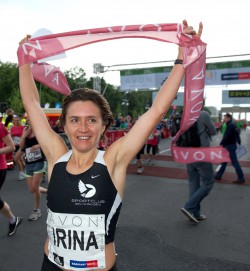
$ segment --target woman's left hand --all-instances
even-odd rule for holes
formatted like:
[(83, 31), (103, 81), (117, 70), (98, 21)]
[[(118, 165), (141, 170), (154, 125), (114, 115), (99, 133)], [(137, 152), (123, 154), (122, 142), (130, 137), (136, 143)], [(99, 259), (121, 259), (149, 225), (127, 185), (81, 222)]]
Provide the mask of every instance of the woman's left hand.
[(203, 29), (203, 25), (201, 21), (199, 24), (199, 28), (197, 33), (192, 26), (188, 26), (188, 24), (186, 20), (183, 20), (184, 29), (183, 32), (185, 34), (193, 35), (197, 35), (197, 36), (201, 37), (202, 31)]

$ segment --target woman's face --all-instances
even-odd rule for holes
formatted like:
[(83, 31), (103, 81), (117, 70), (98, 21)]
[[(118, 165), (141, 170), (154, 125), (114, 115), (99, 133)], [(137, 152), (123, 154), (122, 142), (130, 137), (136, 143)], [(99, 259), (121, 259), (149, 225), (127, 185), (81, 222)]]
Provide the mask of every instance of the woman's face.
[(69, 105), (66, 116), (66, 120), (65, 124), (64, 129), (71, 143), (72, 147), (79, 151), (88, 151), (96, 147), (97, 143), (99, 142), (100, 136), (105, 130), (105, 126), (103, 123), (101, 113), (99, 107), (91, 101), (77, 101)]
[(18, 117), (14, 117), (12, 122), (13, 122), (14, 125), (19, 126), (20, 124), (20, 118)]

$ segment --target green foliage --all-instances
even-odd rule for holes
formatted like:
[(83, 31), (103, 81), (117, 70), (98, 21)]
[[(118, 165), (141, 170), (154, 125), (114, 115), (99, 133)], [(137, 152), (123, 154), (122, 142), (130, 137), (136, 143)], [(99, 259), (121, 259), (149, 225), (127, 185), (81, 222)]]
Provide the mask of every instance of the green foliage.
[[(148, 91), (144, 91), (120, 92), (119, 88), (109, 84), (102, 78), (101, 81), (101, 92), (108, 101), (114, 116), (119, 114), (126, 115), (128, 114), (135, 118), (136, 118), (145, 112), (152, 104), (152, 92)], [(24, 112), (24, 110), (20, 95), (19, 88), (18, 68), (17, 64), (0, 62), (0, 102), (6, 102), (10, 107), (14, 109), (15, 113), (20, 114)], [(92, 76), (88, 81), (86, 78), (86, 74), (83, 68), (75, 67), (64, 72), (68, 81), (71, 90), (84, 87), (93, 88), (93, 80)], [(61, 94), (52, 90), (36, 81), (36, 84), (40, 97), (42, 107), (47, 103), (49, 103), (50, 107), (55, 107), (56, 103), (62, 104), (64, 96)], [(125, 98), (127, 101), (128, 105), (122, 105)]]
[(17, 89), (19, 85), (18, 70), (17, 64), (15, 64), (8, 62), (4, 63), (0, 61), (0, 102), (6, 102), (10, 100), (10, 98), (14, 96), (15, 94), (15, 90)]
[(55, 91), (50, 89), (47, 87), (39, 83), (37, 83), (37, 90), (38, 88), (41, 104), (42, 108), (48, 102), (51, 108), (55, 107), (56, 103), (58, 103), (62, 104), (62, 101), (64, 97), (63, 95)]
[(138, 118), (141, 115), (148, 110), (152, 103), (152, 92), (150, 91), (131, 91), (133, 92), (124, 93), (124, 95), (127, 99), (129, 104), (128, 107), (128, 114), (134, 118)]
[(86, 81), (87, 83), (86, 77), (85, 79), (86, 74), (82, 68), (76, 66), (76, 67), (69, 69), (71, 70), (66, 70), (64, 73), (66, 77), (71, 90), (81, 88), (86, 87)]
[(9, 97), (7, 101), (8, 101), (8, 103), (9, 107), (14, 109), (15, 114), (23, 114), (25, 111), (23, 105), (21, 101), (21, 97), (20, 93), (19, 88), (15, 88), (13, 91), (13, 94)]

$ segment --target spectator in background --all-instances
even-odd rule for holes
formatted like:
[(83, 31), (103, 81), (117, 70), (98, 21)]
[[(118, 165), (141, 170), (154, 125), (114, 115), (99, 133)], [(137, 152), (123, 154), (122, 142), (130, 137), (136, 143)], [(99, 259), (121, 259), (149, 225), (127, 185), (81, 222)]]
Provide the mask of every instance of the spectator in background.
[(146, 145), (144, 145), (141, 150), (137, 153), (136, 158), (137, 169), (137, 173), (140, 174), (144, 171), (144, 167), (143, 166), (141, 157), (144, 153), (144, 150)]
[[(5, 156), (5, 154), (9, 153), (14, 151), (15, 148), (14, 143), (6, 127), (1, 123), (0, 124), (0, 191), (2, 187), (6, 178), (7, 170), (7, 166)], [(16, 217), (12, 212), (8, 203), (4, 201), (0, 198), (0, 213), (6, 217), (8, 219), (9, 223), (9, 227), (8, 236), (12, 236), (16, 231), (18, 226), (22, 223), (22, 218), (20, 217)]]
[(156, 129), (158, 134), (158, 141), (156, 153), (158, 154), (160, 152), (159, 145), (160, 141), (162, 138), (163, 125), (163, 121), (162, 121), (157, 125)]
[(13, 119), (14, 115), (10, 115), (6, 117), (5, 121), (5, 125), (9, 131), (10, 131), (10, 130), (13, 125)]
[(21, 122), (20, 120), (22, 126), (25, 126), (26, 124), (26, 119), (27, 117), (25, 112), (20, 118), (21, 118)]
[[(159, 138), (159, 133), (157, 129), (158, 128), (155, 128), (148, 138), (146, 146), (148, 157), (147, 163), (151, 165), (154, 165), (155, 163), (155, 159), (154, 159), (158, 150), (158, 145), (159, 141), (158, 136)], [(152, 149), (152, 153), (151, 151)]]
[[(7, 117), (12, 115), (13, 117), (14, 113), (14, 110), (12, 108), (8, 108), (6, 111), (6, 112), (3, 117), (2, 119), (2, 123), (5, 124), (6, 120)], [(7, 128), (7, 125), (6, 126)]]
[[(236, 126), (235, 121), (233, 121), (232, 116), (232, 115), (228, 113), (224, 115), (224, 120), (223, 120), (226, 124), (226, 129), (224, 133), (223, 137), (220, 143), (223, 147), (227, 149), (229, 153), (231, 162), (233, 166), (238, 177), (236, 181), (233, 181), (234, 184), (244, 184), (245, 182), (244, 174), (240, 165), (236, 154), (237, 144), (241, 144), (241, 141), (239, 133)], [(220, 164), (222, 165), (218, 171), (215, 176), (215, 179), (219, 181), (220, 180), (222, 179), (222, 176), (225, 171), (227, 166), (227, 162), (224, 162)]]
[(113, 127), (116, 128), (120, 128), (121, 120), (120, 116), (118, 114), (115, 118), (115, 122)]
[[(194, 162), (186, 165), (187, 169), (189, 184), (189, 198), (181, 210), (192, 222), (199, 223), (199, 221), (205, 220), (206, 216), (200, 213), (201, 205), (200, 207), (201, 202), (210, 192), (214, 184), (214, 180), (213, 167), (212, 163), (206, 162)], [(200, 139), (201, 147), (209, 147), (211, 142), (211, 136), (217, 134), (216, 128), (209, 115), (207, 111), (201, 111), (200, 115), (197, 121), (197, 126)]]
[[(13, 170), (14, 169), (14, 165), (13, 154), (14, 153), (10, 152), (6, 154), (6, 159), (7, 167), (9, 170)], [(11, 110), (7, 112), (9, 112), (9, 115), (6, 117), (5, 122), (4, 124), (6, 128), (7, 128), (9, 132), (10, 130), (13, 125), (13, 115)]]
[(245, 122), (244, 120), (243, 127), (244, 132), (245, 131), (247, 126), (246, 120)]
[(18, 116), (14, 116), (13, 121), (13, 125), (10, 130), (11, 136), (15, 145), (15, 150), (13, 154), (15, 163), (17, 166), (19, 171), (19, 175), (18, 179), (20, 180), (24, 180), (26, 178), (25, 175), (24, 171), (25, 165), (22, 156), (19, 156), (15, 157), (15, 155), (18, 151), (20, 147), (20, 145), (22, 134), (25, 128), (26, 127), (21, 125), (20, 117)]
[(127, 129), (127, 120), (123, 117), (121, 120), (120, 125), (120, 129), (125, 130)]
[(221, 131), (222, 137), (224, 135), (226, 128), (226, 124), (224, 121), (221, 126)]
[(23, 133), (21, 142), (20, 146), (25, 153), (26, 169), (26, 177), (29, 190), (33, 195), (34, 199), (34, 206), (32, 214), (28, 218), (29, 221), (34, 221), (38, 220), (41, 216), (40, 203), (41, 193), (47, 193), (47, 189), (40, 186), (43, 176), (47, 171), (47, 164), (43, 152), (38, 143), (31, 125), (27, 126)]

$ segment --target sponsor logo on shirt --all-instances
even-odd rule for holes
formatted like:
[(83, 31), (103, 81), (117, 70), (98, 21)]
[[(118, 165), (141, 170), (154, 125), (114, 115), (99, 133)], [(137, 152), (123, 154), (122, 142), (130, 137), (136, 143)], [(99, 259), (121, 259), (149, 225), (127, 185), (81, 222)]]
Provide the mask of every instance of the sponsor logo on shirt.
[[(96, 187), (91, 184), (87, 184), (81, 180), (79, 180), (78, 187), (80, 193), (78, 194), (82, 197), (71, 199), (71, 201), (72, 203), (77, 206), (90, 206), (99, 207), (105, 204), (105, 200), (99, 199), (93, 199), (93, 198), (96, 193)], [(97, 176), (92, 176), (95, 177), (99, 177), (99, 175), (95, 175)]]
[(98, 262), (97, 260), (87, 261), (78, 261), (70, 260), (70, 265), (71, 267), (80, 268), (85, 268), (98, 267)]
[(62, 257), (53, 252), (54, 260), (54, 262), (61, 266), (64, 266), (64, 257)]
[(83, 183), (80, 179), (78, 186), (81, 196), (85, 198), (90, 198), (94, 196), (96, 192), (96, 188), (94, 186), (90, 184), (87, 184)]

